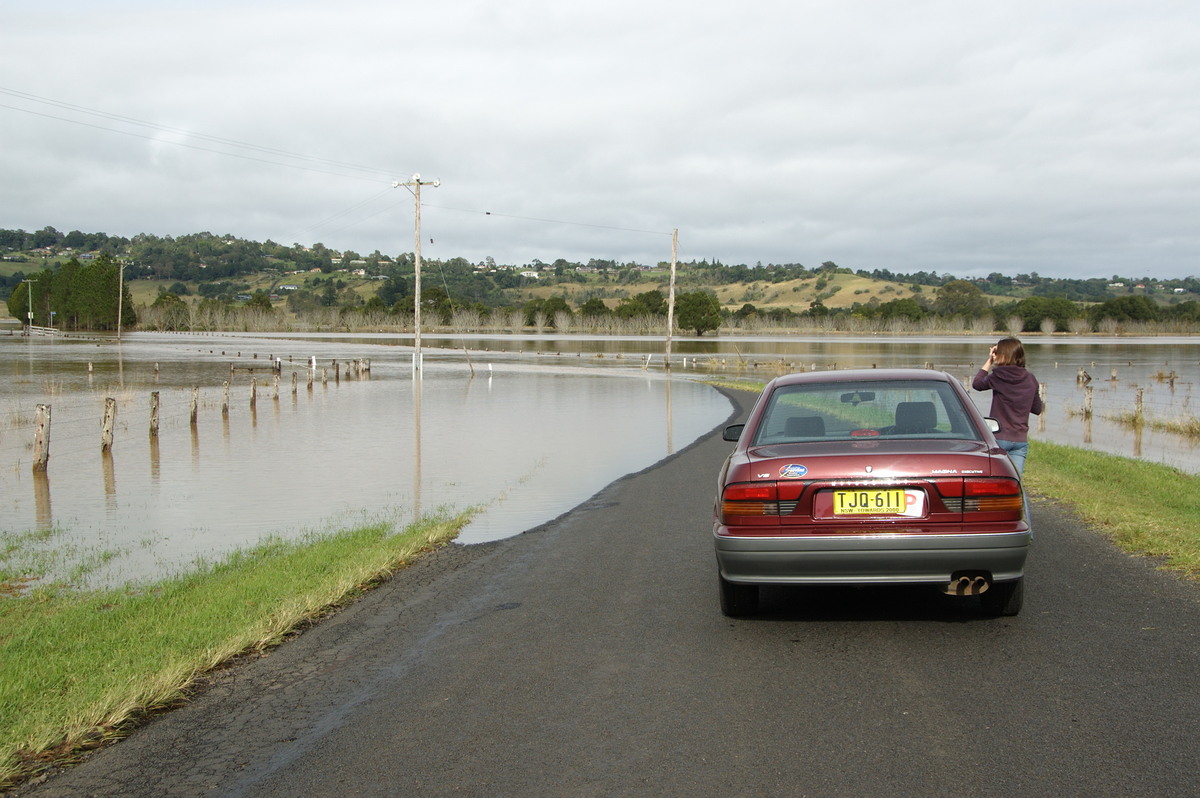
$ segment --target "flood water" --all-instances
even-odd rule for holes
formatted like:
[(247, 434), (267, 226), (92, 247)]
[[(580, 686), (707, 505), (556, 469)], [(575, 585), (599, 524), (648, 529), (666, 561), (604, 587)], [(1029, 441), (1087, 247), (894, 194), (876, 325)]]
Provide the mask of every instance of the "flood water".
[[(785, 370), (935, 365), (968, 382), (995, 338), (771, 337), (676, 339), (669, 378), (662, 367), (662, 339), (535, 335), (424, 337), (424, 360), (417, 379), (412, 368), (412, 337), (380, 334), (196, 335), (137, 333), (123, 338), (0, 338), (0, 530), (10, 539), (50, 528), (55, 534), (39, 545), (72, 552), (73, 561), (104, 561), (84, 580), (60, 563), (56, 577), (89, 585), (155, 578), (273, 535), (289, 538), (381, 518), (405, 521), (438, 508), (482, 508), (459, 540), (469, 544), (517, 534), (569, 510), (615, 479), (644, 468), (687, 445), (729, 416), (731, 403), (699, 379), (728, 375), (764, 381)], [(1200, 441), (1181, 435), (1119, 424), (1113, 419), (1134, 409), (1139, 390), (1146, 419), (1194, 418), (1200, 344), (1196, 339), (1064, 339), (1026, 341), (1028, 365), (1047, 389), (1048, 412), (1034, 422), (1031, 437), (1160, 462), (1200, 474)], [(34, 413), (38, 403), (52, 406), (50, 458), (45, 476), (32, 473)], [(100, 452), (105, 397), (117, 399), (112, 451)], [(715, 473), (697, 475), (696, 501), (707, 502)], [(160, 434), (150, 436), (150, 396), (159, 393)], [(189, 420), (194, 385), (200, 387), (196, 425)], [(278, 389), (268, 363), (280, 359)], [(972, 394), (985, 412), (991, 396)], [(369, 361), (369, 371), (351, 367), (354, 360)]]

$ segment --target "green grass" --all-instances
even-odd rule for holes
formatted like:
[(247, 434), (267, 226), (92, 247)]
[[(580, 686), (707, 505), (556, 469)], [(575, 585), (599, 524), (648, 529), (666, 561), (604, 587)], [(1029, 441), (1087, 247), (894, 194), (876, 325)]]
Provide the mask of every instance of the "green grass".
[(1167, 466), (1050, 443), (1033, 441), (1026, 467), (1025, 480), (1031, 492), (1050, 497), (1070, 507), (1088, 526), (1105, 534), (1124, 550), (1132, 553), (1164, 559), (1164, 567), (1181, 572), (1194, 579), (1200, 578), (1200, 477)]
[(0, 599), (0, 789), (53, 763), (68, 760), (77, 752), (118, 735), (146, 713), (181, 701), (198, 676), (241, 654), (275, 646), (292, 631), (349, 600), (421, 554), (450, 541), (471, 517), (471, 510), (454, 516), (444, 513), (418, 521), (399, 532), (386, 520), (298, 541), (273, 540), (183, 575), (135, 588), (81, 592), (60, 588), (36, 588), (18, 599)]

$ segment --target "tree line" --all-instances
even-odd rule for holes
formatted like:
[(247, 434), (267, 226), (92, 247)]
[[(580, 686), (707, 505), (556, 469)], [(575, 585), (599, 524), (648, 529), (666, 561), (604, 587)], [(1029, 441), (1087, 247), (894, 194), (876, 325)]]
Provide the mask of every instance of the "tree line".
[[(19, 282), (7, 300), (8, 311), (13, 316), (38, 326), (55, 326), (72, 330), (116, 330), (119, 318), (122, 328), (137, 324), (137, 316), (128, 287), (122, 284), (119, 262), (110, 254), (105, 253), (92, 260), (83, 263), (73, 258), (56, 270), (48, 269)], [(118, 306), (118, 292), (122, 303)]]
[[(411, 304), (414, 264), (411, 252), (397, 256), (332, 250), (319, 243), (309, 247), (247, 240), (205, 232), (176, 237), (142, 234), (127, 238), (75, 231), (66, 234), (49, 227), (33, 232), (0, 229), (0, 250), (7, 259), (45, 266), (32, 285), (22, 270), (0, 279), (0, 297), (8, 296), (10, 313), (24, 320), (31, 291), (36, 322), (105, 329), (115, 326), (115, 284), (96, 289), (103, 274), (110, 283), (121, 262), (126, 279), (174, 280), (155, 300), (156, 317), (179, 330), (189, 325), (188, 283), (193, 283), (207, 317), (230, 305), (272, 310), (272, 301), (265, 293), (251, 293), (246, 277), (267, 273), (306, 272), (302, 287), (284, 292), (287, 309), (296, 315), (334, 308), (367, 315), (402, 314)], [(1101, 328), (1106, 322), (1143, 322), (1200, 323), (1198, 304), (1174, 293), (1200, 292), (1200, 281), (1193, 277), (1165, 282), (1147, 277), (1079, 280), (1042, 278), (1035, 273), (967, 280), (930, 272), (899, 274), (883, 269), (855, 272), (828, 261), (812, 269), (796, 263), (729, 265), (713, 259), (679, 264), (679, 326), (701, 333), (725, 323), (741, 324), (754, 320), (783, 324), (799, 320), (852, 318), (882, 325), (960, 318), (977, 325), (990, 318), (995, 329), (1066, 331)], [(424, 310), (446, 323), (457, 313), (520, 312), (529, 326), (539, 317), (552, 321), (561, 314), (626, 319), (665, 315), (665, 299), (660, 290), (623, 298), (613, 308), (597, 295), (627, 285), (644, 284), (649, 266), (598, 259), (582, 263), (561, 259), (548, 263), (536, 259), (524, 269), (499, 265), (490, 258), (479, 264), (461, 258), (425, 259)], [(814, 278), (818, 297), (807, 309), (743, 306), (736, 310), (722, 310), (711, 289), (737, 283), (772, 283)], [(908, 285), (912, 296), (885, 301), (879, 296), (838, 309), (822, 304), (838, 287), (826, 288), (842, 273)], [(601, 287), (573, 309), (564, 296), (530, 300), (513, 307), (513, 292), (536, 285), (596, 282)], [(353, 266), (378, 281), (373, 295), (364, 300), (336, 272)], [(1159, 303), (1146, 293), (1167, 292), (1170, 303)], [(132, 303), (127, 303), (121, 319), (134, 319)], [(536, 269), (536, 280), (521, 274)]]
[[(1165, 323), (1186, 326), (1200, 325), (1200, 301), (1186, 300), (1163, 306), (1144, 294), (1106, 298), (1096, 303), (1077, 302), (1065, 297), (1034, 296), (997, 302), (988, 297), (977, 282), (951, 279), (943, 284), (927, 297), (923, 291), (910, 296), (883, 302), (875, 298), (866, 303), (855, 303), (848, 308), (830, 309), (815, 301), (803, 315), (814, 317), (846, 317), (883, 322), (885, 327), (889, 322), (919, 323), (930, 319), (959, 320), (963, 326), (990, 326), (994, 330), (1033, 332), (1069, 332), (1100, 331), (1113, 324), (1142, 323)], [(746, 305), (732, 315), (744, 319), (760, 312), (752, 305)], [(779, 314), (774, 314), (774, 320), (779, 321)]]

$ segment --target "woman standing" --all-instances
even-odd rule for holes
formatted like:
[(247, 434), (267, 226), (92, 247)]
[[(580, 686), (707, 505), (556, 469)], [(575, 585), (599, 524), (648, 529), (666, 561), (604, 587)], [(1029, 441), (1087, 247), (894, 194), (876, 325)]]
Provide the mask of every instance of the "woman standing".
[(1039, 393), (1039, 385), (1035, 376), (1025, 368), (1025, 355), (1021, 341), (1013, 337), (1005, 337), (991, 348), (988, 359), (974, 377), (972, 383), (973, 388), (978, 391), (993, 390), (990, 416), (999, 422), (1001, 428), (995, 435), (998, 444), (1007, 452), (1019, 475), (1022, 475), (1028, 451), (1028, 422), (1030, 413), (1040, 415), (1044, 408)]

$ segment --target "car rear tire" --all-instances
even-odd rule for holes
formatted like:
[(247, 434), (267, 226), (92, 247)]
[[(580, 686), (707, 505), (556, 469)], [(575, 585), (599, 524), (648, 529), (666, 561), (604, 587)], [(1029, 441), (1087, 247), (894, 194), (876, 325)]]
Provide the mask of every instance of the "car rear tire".
[(719, 574), (721, 610), (726, 617), (740, 617), (752, 614), (758, 610), (759, 589), (757, 585), (733, 583), (728, 581)]
[(1015, 616), (1019, 614), (1023, 603), (1023, 577), (1013, 581), (994, 583), (984, 592), (980, 596), (982, 608), (985, 614), (993, 616)]

